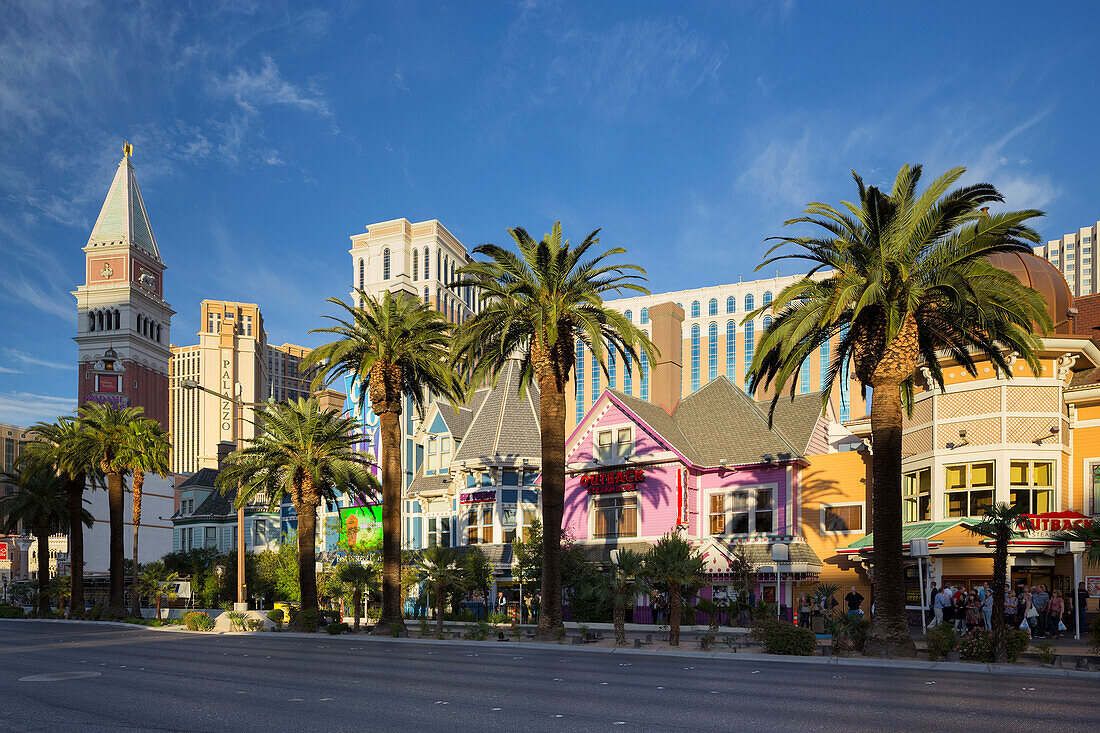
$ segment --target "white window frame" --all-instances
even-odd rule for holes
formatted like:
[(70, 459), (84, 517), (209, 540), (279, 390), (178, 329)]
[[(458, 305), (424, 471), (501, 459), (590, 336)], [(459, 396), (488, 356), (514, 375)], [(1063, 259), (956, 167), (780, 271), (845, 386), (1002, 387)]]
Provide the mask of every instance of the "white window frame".
[[(704, 528), (706, 537), (741, 537), (764, 536), (783, 534), (779, 525), (778, 511), (780, 506), (778, 494), (779, 484), (774, 482), (769, 484), (754, 484), (742, 486), (734, 486), (720, 487), (709, 489), (704, 492), (704, 511), (705, 523)], [(718, 535), (710, 534), (711, 497), (715, 495), (727, 495), (741, 491), (750, 493), (749, 506), (747, 510), (749, 523), (749, 533), (725, 533)], [(756, 528), (757, 494), (758, 490), (770, 490), (772, 494), (772, 519), (773, 529), (769, 532), (758, 532)], [(730, 523), (729, 517), (733, 510), (725, 508), (727, 519), (725, 525), (727, 529)]]
[[(865, 502), (830, 502), (821, 504), (819, 510), (819, 531), (822, 536), (846, 536), (860, 534), (864, 535), (867, 533), (866, 524), (866, 506)], [(825, 522), (825, 512), (827, 508), (854, 507), (859, 507), (860, 511), (860, 529), (843, 531), (827, 530)]]
[[(599, 426), (592, 431), (591, 443), (592, 455), (594, 459), (599, 461), (603, 465), (611, 465), (621, 463), (635, 455), (636, 437), (635, 425), (630, 422), (619, 423)], [(621, 429), (626, 429), (630, 431), (629, 452), (624, 456), (616, 456), (605, 462), (600, 453), (599, 437), (601, 433), (611, 432), (613, 447), (618, 445), (618, 436)]]
[[(588, 537), (593, 540), (600, 541), (616, 541), (620, 539), (637, 539), (643, 537), (642, 528), (642, 503), (640, 499), (640, 492), (636, 490), (629, 490), (620, 492), (606, 493), (594, 493), (588, 495), (587, 503), (588, 525)], [(594, 504), (597, 498), (634, 498), (635, 502), (636, 522), (636, 534), (631, 536), (618, 535), (605, 537), (597, 537), (595, 533), (595, 519), (596, 513)]]

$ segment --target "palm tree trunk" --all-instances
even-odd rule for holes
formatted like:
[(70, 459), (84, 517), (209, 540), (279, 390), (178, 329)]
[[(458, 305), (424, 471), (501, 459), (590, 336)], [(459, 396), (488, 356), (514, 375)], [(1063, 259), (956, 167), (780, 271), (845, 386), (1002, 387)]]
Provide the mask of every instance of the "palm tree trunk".
[(617, 603), (613, 610), (613, 618), (616, 640), (617, 645), (625, 645), (625, 607), (620, 607)]
[(38, 604), (37, 613), (40, 618), (49, 615), (50, 610), (49, 595), (49, 551), (48, 544), (49, 528), (38, 527), (35, 532), (38, 543)]
[(402, 491), (401, 428), (400, 413), (400, 401), (374, 405), (380, 421), (382, 472), (382, 522), (383, 526), (382, 549), (382, 607), (380, 617), (375, 627), (375, 634), (390, 634), (392, 624), (398, 624), (404, 630), (404, 622), (401, 604), (401, 536), (400, 507)]
[(124, 563), (123, 510), (124, 492), (122, 472), (114, 471), (108, 473), (108, 501), (110, 528), (109, 551), (110, 556), (109, 581), (109, 598), (105, 616), (123, 618), (127, 613), (124, 600)]
[(904, 570), (902, 548), (901, 456), (902, 440), (902, 408), (900, 382), (875, 383), (872, 399), (871, 424), (873, 440), (872, 478), (872, 511), (874, 586), (874, 613), (864, 649), (866, 656), (892, 657), (896, 656), (913, 657), (917, 653), (909, 631), (905, 602)]
[(70, 593), (69, 618), (73, 616), (73, 610), (77, 608), (77, 614), (83, 616), (85, 608), (85, 602), (83, 590), (83, 527), (83, 495), (86, 479), (86, 475), (82, 473), (68, 480), (67, 491), (69, 523), (70, 577), (71, 584)]
[(679, 583), (670, 583), (669, 588), (670, 623), (669, 642), (670, 646), (678, 646), (679, 644), (682, 607), (681, 590)]
[(545, 639), (556, 638), (559, 629), (564, 628), (562, 602), (561, 555), (562, 524), (564, 511), (565, 473), (565, 435), (566, 403), (563, 387), (548, 369), (539, 369), (541, 452), (542, 458), (543, 552), (540, 618), (536, 630), (536, 638)]
[(140, 598), (137, 591), (139, 581), (138, 566), (139, 532), (141, 517), (142, 492), (145, 475), (144, 471), (135, 470), (133, 482), (132, 502), (133, 538), (132, 547), (133, 551), (132, 586), (132, 615), (136, 618), (141, 618), (140, 603)]
[(993, 568), (993, 588), (992, 631), (994, 651), (994, 663), (1007, 663), (1006, 632), (1004, 619), (1005, 585), (1007, 581), (1007, 563), (1009, 531), (1006, 527), (997, 532)]
[(295, 507), (298, 518), (298, 530), (297, 534), (300, 596), (300, 610), (298, 618), (307, 610), (318, 611), (318, 601), (316, 581), (316, 555), (315, 548), (316, 516), (318, 503), (302, 501)]
[(354, 601), (355, 605), (354, 616), (354, 631), (358, 633), (360, 626), (360, 614), (362, 605), (363, 591), (357, 587), (354, 594)]
[(437, 592), (436, 621), (436, 628), (437, 636), (441, 638), (443, 634), (444, 616), (444, 611), (446, 594), (440, 591), (441, 592)]

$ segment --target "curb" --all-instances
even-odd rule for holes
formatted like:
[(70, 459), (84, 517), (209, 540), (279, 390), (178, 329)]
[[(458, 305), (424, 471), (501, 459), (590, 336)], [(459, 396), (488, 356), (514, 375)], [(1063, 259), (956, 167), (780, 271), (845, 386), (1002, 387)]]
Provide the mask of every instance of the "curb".
[[(655, 651), (642, 649), (568, 645), (552, 643), (398, 638), (368, 635), (349, 636), (285, 631), (276, 633), (279, 637), (316, 640), (321, 638), (331, 640), (342, 639), (341, 643), (361, 642), (430, 645), (507, 649), (567, 650), (571, 653), (606, 654), (641, 656), (656, 658), (666, 657), (782, 664), (820, 665), (959, 672), (963, 673), (1100, 680), (1100, 671), (1091, 671), (1046, 667), (1032, 667), (992, 664), (850, 657), (789, 656), (761, 654), (719, 654), (688, 650)], [(151, 627), (115, 622), (59, 619), (0, 619), (1, 621), (96, 625), (127, 629), (210, 636), (248, 636), (259, 635), (269, 639), (273, 632), (200, 632), (179, 628)]]

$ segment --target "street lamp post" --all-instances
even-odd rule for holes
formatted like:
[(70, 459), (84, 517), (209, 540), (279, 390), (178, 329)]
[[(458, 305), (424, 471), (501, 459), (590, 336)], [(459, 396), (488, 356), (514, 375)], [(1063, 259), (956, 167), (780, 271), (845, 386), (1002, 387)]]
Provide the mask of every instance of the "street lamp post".
[(776, 581), (776, 595), (777, 619), (780, 619), (781, 607), (781, 596), (780, 563), (788, 561), (789, 557), (789, 545), (784, 543), (777, 543), (772, 544), (771, 551), (772, 558), (775, 563)]
[[(185, 389), (197, 389), (213, 396), (233, 403), (236, 407), (233, 413), (233, 435), (238, 449), (244, 447), (240, 427), (240, 422), (243, 418), (240, 413), (246, 407), (256, 407), (265, 403), (247, 403), (240, 399), (240, 382), (236, 383), (235, 396), (226, 395), (207, 388), (192, 379), (182, 379), (180, 385)], [(245, 554), (244, 523), (244, 508), (243, 503), (237, 508), (237, 600), (234, 606), (234, 611), (242, 611), (247, 610), (247, 602), (245, 584)]]

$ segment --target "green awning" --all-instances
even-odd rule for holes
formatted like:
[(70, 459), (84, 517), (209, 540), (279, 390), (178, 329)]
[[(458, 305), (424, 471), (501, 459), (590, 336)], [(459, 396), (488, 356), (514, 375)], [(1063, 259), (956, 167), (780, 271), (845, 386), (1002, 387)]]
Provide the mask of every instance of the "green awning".
[[(930, 538), (942, 532), (952, 528), (962, 523), (959, 519), (952, 521), (934, 521), (903, 525), (902, 540), (903, 544), (908, 544), (912, 538)], [(837, 552), (846, 553), (853, 553), (871, 549), (874, 545), (872, 532), (844, 548), (839, 548)]]

